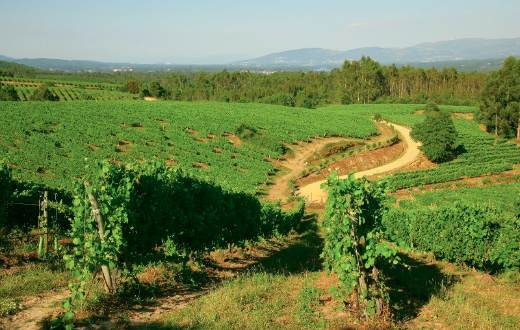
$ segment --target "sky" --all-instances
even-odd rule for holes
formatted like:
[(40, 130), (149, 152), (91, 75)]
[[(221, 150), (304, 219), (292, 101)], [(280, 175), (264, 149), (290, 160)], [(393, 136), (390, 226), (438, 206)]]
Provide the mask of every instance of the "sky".
[(471, 37), (486, 38), (503, 38), (520, 37), (520, 0), (346, 0), (187, 0), (183, 1), (171, 0), (0, 0), (0, 54), (11, 57), (81, 59), (117, 62), (199, 64), (220, 64), (286, 50), (313, 47), (343, 50), (369, 46), (392, 47), (405, 47), (420, 43)]

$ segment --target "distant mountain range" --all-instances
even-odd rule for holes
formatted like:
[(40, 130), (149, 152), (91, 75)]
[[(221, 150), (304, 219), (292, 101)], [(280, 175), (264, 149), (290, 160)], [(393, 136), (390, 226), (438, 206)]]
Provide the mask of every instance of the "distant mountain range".
[(403, 48), (392, 48), (370, 47), (341, 51), (318, 48), (309, 48), (270, 54), (250, 60), (236, 62), (232, 64), (248, 68), (261, 67), (311, 67), (315, 69), (327, 69), (340, 66), (346, 60), (357, 60), (364, 56), (369, 56), (373, 59), (384, 64), (391, 64), (428, 63), (476, 60), (502, 59), (511, 55), (520, 57), (520, 38), (504, 39), (480, 39), (472, 38), (419, 44), (415, 46)]
[(411, 47), (397, 48), (365, 47), (344, 51), (316, 48), (309, 48), (293, 50), (270, 54), (252, 59), (230, 63), (226, 65), (194, 65), (113, 63), (81, 60), (70, 60), (39, 58), (26, 58), (18, 59), (0, 55), (0, 60), (18, 63), (46, 70), (72, 71), (189, 71), (200, 70), (213, 71), (225, 69), (239, 70), (328, 70), (341, 66), (345, 60), (357, 60), (364, 56), (369, 56), (375, 60), (384, 64), (395, 64), (400, 66), (408, 64), (421, 67), (442, 67), (447, 66), (454, 67), (462, 71), (478, 71), (493, 70), (500, 66), (502, 60), (508, 56), (520, 56), (520, 38), (500, 39), (485, 39), (471, 38), (420, 44)]

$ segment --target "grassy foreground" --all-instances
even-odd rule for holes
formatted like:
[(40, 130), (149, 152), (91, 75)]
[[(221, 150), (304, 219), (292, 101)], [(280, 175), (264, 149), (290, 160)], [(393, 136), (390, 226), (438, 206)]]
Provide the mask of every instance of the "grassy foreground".
[(317, 225), (311, 227), (287, 248), (264, 260), (236, 278), (226, 281), (204, 296), (173, 312), (162, 316), (161, 321), (140, 325), (144, 328), (177, 329), (262, 329), (268, 328), (303, 329), (325, 328), (329, 329), (404, 328), (445, 329), (516, 329), (520, 324), (520, 279), (517, 274), (508, 273), (496, 277), (468, 269), (463, 269), (446, 262), (437, 261), (429, 254), (402, 254), (405, 265), (386, 270), (389, 278), (391, 305), (395, 320), (386, 322), (360, 322), (345, 312), (345, 306), (328, 291), (336, 280), (320, 268), (318, 255), (322, 245)]

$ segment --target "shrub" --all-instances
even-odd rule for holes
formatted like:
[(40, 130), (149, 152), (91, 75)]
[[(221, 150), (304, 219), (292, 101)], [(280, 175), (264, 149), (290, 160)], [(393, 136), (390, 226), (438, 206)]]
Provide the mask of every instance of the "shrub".
[(176, 257), (196, 256), (203, 252), (217, 248), (226, 247), (230, 244), (243, 244), (261, 237), (289, 232), (300, 220), (305, 209), (302, 201), (293, 212), (284, 213), (278, 205), (272, 204), (262, 205), (256, 197), (243, 193), (228, 192), (216, 185), (190, 177), (177, 170), (167, 168), (159, 164), (152, 164), (139, 168), (111, 166), (105, 164), (101, 168), (98, 176), (90, 179), (91, 183), (87, 182), (78, 183), (73, 204), (74, 216), (71, 220), (72, 251), (64, 257), (67, 268), (72, 271), (74, 277), (69, 286), (72, 295), (64, 304), (66, 312), (64, 319), (69, 325), (74, 316), (73, 310), (80, 306), (85, 294), (85, 285), (100, 268), (108, 290), (111, 294), (117, 289), (111, 275), (118, 269), (123, 270), (122, 275), (131, 276), (138, 265), (151, 258), (158, 259)]
[(282, 93), (278, 93), (273, 95), (264, 97), (259, 100), (260, 103), (274, 104), (292, 107), (296, 106), (295, 105), (295, 98), (291, 95), (286, 94)]
[(41, 85), (40, 87), (36, 88), (29, 98), (32, 101), (58, 101), (59, 99), (55, 94), (51, 92), (48, 85)]
[(397, 262), (396, 250), (383, 240), (383, 228), (381, 223), (382, 215), (385, 210), (386, 198), (383, 185), (371, 183), (365, 179), (355, 180), (352, 175), (345, 180), (339, 180), (335, 173), (326, 181), (329, 192), (326, 207), (326, 217), (323, 223), (325, 231), (324, 247), (322, 255), (326, 268), (335, 273), (339, 280), (339, 293), (347, 302), (349, 296), (354, 298), (353, 305), (357, 308), (361, 309), (366, 316), (379, 315), (383, 313), (387, 296), (379, 270), (384, 263), (388, 261)]
[(457, 139), (458, 135), (451, 117), (449, 113), (438, 111), (436, 106), (430, 106), (430, 110), (426, 111), (426, 118), (423, 122), (418, 124), (413, 128), (412, 135), (415, 139), (421, 141), (422, 145), (421, 149), (429, 160), (439, 163), (453, 159), (455, 157), (457, 144)]
[(388, 239), (402, 243), (422, 251), (432, 252), (435, 256), (455, 262), (462, 263), (482, 269), (487, 268), (498, 270), (503, 269), (516, 268), (520, 267), (520, 222), (518, 218), (506, 216), (494, 208), (487, 206), (456, 204), (457, 205), (434, 208), (423, 208), (410, 210), (394, 209), (385, 214), (383, 222)]
[(429, 114), (431, 113), (440, 112), (440, 108), (437, 105), (437, 104), (429, 102), (425, 107), (425, 113)]
[(17, 93), (16, 89), (12, 86), (1, 86), (0, 84), (0, 101), (20, 101), (19, 95)]
[(9, 171), (8, 167), (4, 163), (0, 162), (0, 228), (4, 227), (7, 222), (7, 217), (8, 203), (10, 199), (12, 186), (10, 169)]

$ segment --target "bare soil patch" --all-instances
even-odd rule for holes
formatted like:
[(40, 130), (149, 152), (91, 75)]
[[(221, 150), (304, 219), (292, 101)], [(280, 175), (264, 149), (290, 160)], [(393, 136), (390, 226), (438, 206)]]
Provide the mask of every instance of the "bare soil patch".
[(125, 140), (120, 140), (116, 146), (115, 149), (116, 152), (120, 153), (124, 153), (130, 150), (133, 144), (131, 141)]
[(194, 162), (192, 166), (195, 168), (203, 169), (207, 169), (209, 168), (209, 164), (202, 162), (196, 162), (195, 164)]
[(99, 147), (97, 145), (93, 144), (88, 144), (87, 146), (90, 151), (96, 151)]
[(221, 135), (228, 138), (229, 143), (236, 147), (240, 147), (243, 143), (243, 142), (239, 137), (232, 133), (228, 132), (225, 132)]
[(473, 120), (474, 118), (474, 113), (461, 113), (455, 112), (451, 114), (453, 115), (452, 116), (456, 118), (468, 120)]
[(200, 133), (196, 130), (191, 128), (186, 128), (185, 131), (189, 134), (195, 136), (199, 134)]

